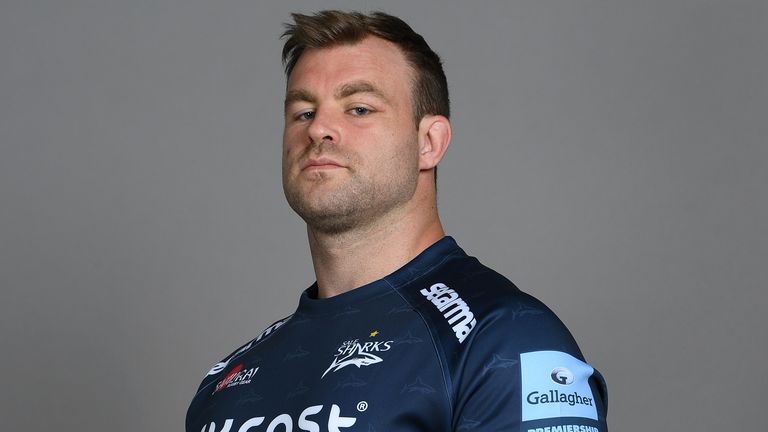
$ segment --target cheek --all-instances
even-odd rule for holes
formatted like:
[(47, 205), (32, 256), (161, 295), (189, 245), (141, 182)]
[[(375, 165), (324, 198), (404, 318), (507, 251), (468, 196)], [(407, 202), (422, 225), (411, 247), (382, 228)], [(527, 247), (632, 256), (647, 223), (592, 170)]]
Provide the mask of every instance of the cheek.
[(393, 134), (391, 141), (396, 149), (396, 151), (401, 159), (408, 160), (410, 165), (412, 159), (418, 159), (419, 155), (418, 150), (418, 137), (416, 131), (411, 132), (406, 132), (398, 134)]
[(295, 170), (294, 166), (296, 165), (299, 158), (298, 146), (291, 144), (295, 141), (292, 141), (286, 137), (283, 141), (281, 154), (282, 158), (282, 166), (283, 174), (286, 175), (294, 171)]
[(392, 134), (387, 136), (385, 143), (388, 147), (388, 151), (380, 153), (379, 162), (380, 166), (387, 166), (389, 173), (383, 173), (388, 176), (395, 175), (407, 175), (407, 173), (418, 169), (419, 160), (418, 147), (416, 143), (416, 136)]
[(295, 131), (285, 130), (283, 136), (282, 148), (282, 152), (284, 157), (290, 156), (296, 153), (299, 147), (298, 143), (300, 138), (299, 134)]

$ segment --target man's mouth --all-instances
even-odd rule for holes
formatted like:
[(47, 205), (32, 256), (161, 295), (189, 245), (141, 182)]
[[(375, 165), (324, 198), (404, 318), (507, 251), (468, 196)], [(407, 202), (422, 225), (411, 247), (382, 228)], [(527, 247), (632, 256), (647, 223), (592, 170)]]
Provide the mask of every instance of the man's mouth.
[(307, 171), (324, 170), (344, 168), (344, 166), (334, 160), (329, 158), (322, 157), (318, 158), (309, 159), (302, 164), (301, 171)]

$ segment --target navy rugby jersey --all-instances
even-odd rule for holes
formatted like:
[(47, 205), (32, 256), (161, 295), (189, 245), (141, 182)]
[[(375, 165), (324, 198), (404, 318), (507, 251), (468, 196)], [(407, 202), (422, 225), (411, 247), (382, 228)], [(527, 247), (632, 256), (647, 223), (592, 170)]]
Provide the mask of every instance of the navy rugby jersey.
[(238, 432), (441, 431), (606, 432), (606, 385), (601, 375), (586, 362), (566, 326), (542, 303), (517, 289), (511, 282), (464, 253), (452, 238), (444, 237), (402, 268), (380, 280), (328, 299), (318, 299), (316, 283), (302, 294), (295, 314), (270, 326), (262, 334), (214, 366), (205, 377), (191, 403), (186, 418), (186, 432)]

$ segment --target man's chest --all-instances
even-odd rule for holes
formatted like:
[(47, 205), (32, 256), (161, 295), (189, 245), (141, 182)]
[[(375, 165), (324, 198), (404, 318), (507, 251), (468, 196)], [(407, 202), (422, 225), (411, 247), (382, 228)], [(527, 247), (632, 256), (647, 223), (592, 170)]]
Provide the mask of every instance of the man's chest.
[(422, 322), (413, 311), (392, 309), (382, 313), (353, 317), (354, 312), (327, 320), (294, 317), (272, 337), (230, 361), (196, 396), (190, 411), (197, 413), (188, 426), (196, 432), (321, 431), (388, 431), (445, 430), (448, 426), (450, 411), (443, 369), (431, 339)]

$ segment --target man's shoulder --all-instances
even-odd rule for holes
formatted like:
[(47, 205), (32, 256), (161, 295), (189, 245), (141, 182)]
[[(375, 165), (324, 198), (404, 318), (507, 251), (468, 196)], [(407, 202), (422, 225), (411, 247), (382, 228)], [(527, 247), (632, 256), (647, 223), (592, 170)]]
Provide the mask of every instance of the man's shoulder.
[(476, 349), (478, 345), (493, 347), (504, 345), (505, 350), (522, 352), (552, 349), (571, 352), (580, 357), (578, 347), (568, 329), (551, 309), (536, 298), (522, 291), (506, 277), (484, 265), (474, 258), (466, 255), (446, 262), (441, 269), (432, 273), (415, 284), (404, 288), (402, 294), (415, 310), (420, 314), (445, 352), (454, 355), (467, 350), (469, 345)]
[(201, 385), (201, 388), (206, 385), (206, 381), (224, 371), (231, 362), (241, 356), (246, 354), (253, 347), (266, 339), (273, 334), (293, 316), (290, 315), (273, 323), (267, 327), (255, 338), (242, 345), (211, 367), (208, 371)]
[(430, 304), (442, 312), (448, 312), (452, 307), (467, 305), (478, 319), (491, 315), (506, 314), (514, 318), (539, 316), (543, 318), (554, 315), (551, 310), (536, 298), (522, 291), (510, 280), (498, 272), (482, 264), (474, 257), (462, 254), (450, 257), (441, 266), (399, 290), (409, 303), (421, 312), (430, 309)]

